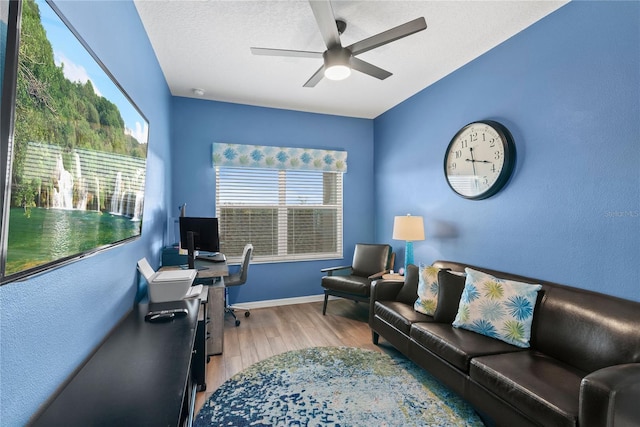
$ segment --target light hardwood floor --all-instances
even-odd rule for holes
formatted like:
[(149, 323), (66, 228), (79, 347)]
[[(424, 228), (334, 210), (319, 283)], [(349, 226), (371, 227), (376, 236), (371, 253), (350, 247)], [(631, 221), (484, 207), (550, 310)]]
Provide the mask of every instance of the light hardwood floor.
[(329, 301), (326, 316), (322, 316), (322, 302), (282, 306), (251, 310), (251, 315), (247, 318), (239, 312), (240, 326), (236, 328), (230, 315), (225, 320), (223, 355), (212, 356), (207, 366), (206, 390), (196, 395), (196, 413), (216, 389), (228, 379), (256, 362), (287, 351), (320, 346), (344, 346), (364, 348), (384, 352), (395, 353), (394, 349), (381, 338), (379, 347), (372, 344), (371, 331), (368, 325), (368, 308), (366, 304), (340, 299)]

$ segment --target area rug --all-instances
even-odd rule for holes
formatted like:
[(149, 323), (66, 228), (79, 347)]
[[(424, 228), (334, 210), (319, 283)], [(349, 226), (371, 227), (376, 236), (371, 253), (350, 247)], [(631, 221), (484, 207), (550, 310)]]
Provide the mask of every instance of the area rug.
[(197, 415), (194, 426), (294, 426), (298, 427), (323, 426), (343, 427), (354, 426), (483, 426), (482, 421), (465, 401), (439, 383), (429, 374), (401, 356), (394, 357), (370, 350), (344, 347), (318, 347), (284, 353), (257, 363), (231, 378), (216, 390)]

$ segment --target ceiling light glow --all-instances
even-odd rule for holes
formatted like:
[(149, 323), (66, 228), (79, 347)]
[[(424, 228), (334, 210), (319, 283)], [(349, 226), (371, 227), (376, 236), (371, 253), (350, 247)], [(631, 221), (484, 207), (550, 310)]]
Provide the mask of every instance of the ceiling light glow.
[(331, 80), (343, 80), (349, 77), (351, 73), (351, 69), (347, 66), (343, 65), (335, 65), (325, 69), (324, 74), (325, 77)]

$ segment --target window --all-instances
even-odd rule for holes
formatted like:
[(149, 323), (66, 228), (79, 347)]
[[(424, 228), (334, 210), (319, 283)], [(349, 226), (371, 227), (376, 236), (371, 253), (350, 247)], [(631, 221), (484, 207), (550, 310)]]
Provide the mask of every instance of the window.
[(262, 168), (240, 168), (216, 166), (216, 215), (219, 219), (221, 251), (232, 259), (241, 255), (245, 243), (253, 243), (255, 250), (254, 257), (255, 261), (283, 261), (325, 259), (342, 256), (342, 173), (312, 170), (285, 170)]

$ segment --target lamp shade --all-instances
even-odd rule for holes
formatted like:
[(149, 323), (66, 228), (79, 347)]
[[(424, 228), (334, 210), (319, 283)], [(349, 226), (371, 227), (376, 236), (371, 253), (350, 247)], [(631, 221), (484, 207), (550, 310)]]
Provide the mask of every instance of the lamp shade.
[(425, 240), (424, 229), (424, 222), (422, 216), (415, 216), (407, 215), (405, 216), (397, 216), (394, 218), (393, 239), (397, 240), (414, 241)]

